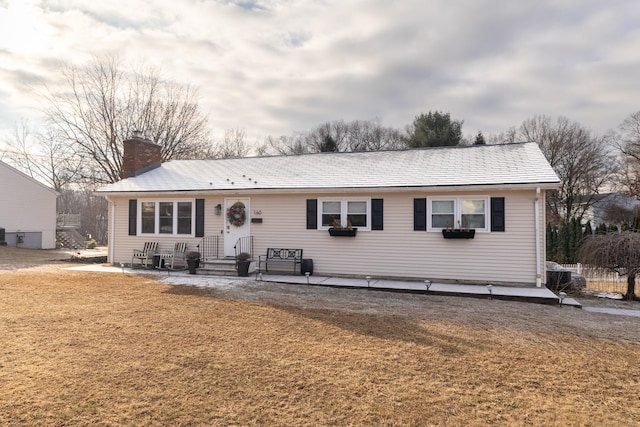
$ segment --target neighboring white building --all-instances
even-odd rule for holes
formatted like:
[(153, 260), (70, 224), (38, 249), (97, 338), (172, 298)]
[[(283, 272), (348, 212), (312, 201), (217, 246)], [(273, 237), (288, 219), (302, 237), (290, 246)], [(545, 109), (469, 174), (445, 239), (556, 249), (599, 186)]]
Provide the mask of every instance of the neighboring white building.
[(602, 223), (609, 225), (615, 224), (619, 229), (622, 221), (628, 222), (632, 221), (638, 208), (640, 208), (640, 200), (628, 196), (621, 193), (604, 193), (606, 194), (596, 195), (593, 200), (590, 207), (586, 210), (582, 218), (582, 225), (590, 221), (593, 231)]
[[(157, 241), (163, 250), (171, 249), (176, 242), (187, 242), (190, 250), (195, 250), (204, 236), (218, 236), (221, 256), (234, 256), (234, 246), (243, 238), (252, 237), (254, 259), (266, 253), (268, 248), (302, 248), (304, 258), (313, 259), (314, 274), (354, 276), (396, 277), (466, 283), (503, 283), (541, 286), (545, 273), (545, 190), (559, 188), (559, 179), (535, 143), (518, 143), (378, 152), (336, 153), (209, 160), (182, 160), (163, 163), (135, 160), (138, 173), (125, 167), (125, 179), (98, 190), (109, 200), (109, 260), (113, 263), (130, 263), (133, 249), (142, 247), (144, 241)], [(335, 218), (345, 226), (348, 220), (358, 230), (354, 237), (333, 237), (328, 231)], [(447, 228), (475, 229), (473, 238), (445, 238)], [(238, 222), (229, 216), (234, 205), (242, 209), (244, 216)], [(138, 140), (149, 149), (151, 141)]]
[(56, 248), (56, 204), (57, 192), (0, 160), (0, 229), (4, 229), (4, 244), (26, 248), (47, 249)]

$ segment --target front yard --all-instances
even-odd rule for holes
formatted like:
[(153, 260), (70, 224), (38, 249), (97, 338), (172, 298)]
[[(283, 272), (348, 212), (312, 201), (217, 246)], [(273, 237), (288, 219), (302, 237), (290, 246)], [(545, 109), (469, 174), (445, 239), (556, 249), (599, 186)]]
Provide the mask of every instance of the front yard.
[(0, 272), (0, 425), (9, 425), (409, 425), (481, 425), (492, 424), (569, 425), (630, 424), (640, 419), (640, 319), (584, 312), (577, 309), (506, 301), (252, 283), (208, 289), (160, 284), (156, 279), (137, 275), (84, 273), (45, 267)]

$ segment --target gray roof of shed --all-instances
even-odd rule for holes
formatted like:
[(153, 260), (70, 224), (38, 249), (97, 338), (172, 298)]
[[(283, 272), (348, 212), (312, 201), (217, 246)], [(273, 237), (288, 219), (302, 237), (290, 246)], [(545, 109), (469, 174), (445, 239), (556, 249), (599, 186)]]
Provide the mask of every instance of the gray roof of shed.
[(101, 188), (99, 193), (129, 193), (152, 192), (267, 190), (315, 190), (385, 188), (543, 185), (554, 188), (560, 181), (535, 142), (506, 144), (432, 148), (411, 150), (344, 153), (322, 153), (302, 155), (206, 160), (175, 160), (164, 163), (159, 167), (132, 178), (128, 178)]

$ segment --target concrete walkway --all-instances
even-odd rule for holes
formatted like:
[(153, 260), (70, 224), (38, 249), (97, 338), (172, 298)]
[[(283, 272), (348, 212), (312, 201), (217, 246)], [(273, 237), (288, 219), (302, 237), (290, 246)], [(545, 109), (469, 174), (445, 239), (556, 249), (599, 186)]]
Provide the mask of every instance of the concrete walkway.
[[(267, 282), (352, 288), (358, 288), (381, 291), (427, 293), (442, 295), (500, 299), (558, 305), (560, 301), (557, 295), (545, 287), (492, 286), (432, 283), (427, 288), (427, 283), (418, 281), (378, 279), (372, 278), (367, 282), (366, 278), (351, 278), (316, 276), (286, 275), (265, 274), (261, 275), (250, 274), (247, 279)], [(182, 277), (185, 284), (200, 284), (205, 285), (219, 278), (227, 280), (239, 278), (236, 276), (190, 275), (185, 271), (149, 270), (124, 268), (101, 264), (93, 264), (79, 267), (69, 267), (70, 270), (122, 273), (129, 274), (148, 274), (170, 276), (174, 278)], [(574, 299), (566, 297), (562, 305), (581, 307), (581, 304)]]

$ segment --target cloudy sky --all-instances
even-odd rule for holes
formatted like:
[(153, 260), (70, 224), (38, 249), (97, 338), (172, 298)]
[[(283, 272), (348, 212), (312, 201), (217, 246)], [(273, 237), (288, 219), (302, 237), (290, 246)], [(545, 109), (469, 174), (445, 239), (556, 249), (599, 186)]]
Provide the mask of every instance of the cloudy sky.
[(250, 141), (302, 131), (331, 120), (380, 120), (383, 125), (404, 128), (419, 112), (446, 111), (456, 120), (464, 120), (464, 135), (489, 134), (503, 131), (535, 115), (565, 116), (601, 133), (618, 126), (627, 116), (640, 109), (640, 4), (635, 0), (396, 0), (0, 0), (0, 135), (8, 133), (22, 118), (37, 123), (41, 101), (37, 93), (44, 83), (53, 88), (62, 83), (59, 73), (63, 62), (76, 65), (88, 63), (94, 56), (117, 54), (121, 60), (160, 66), (163, 76), (199, 88), (201, 105), (216, 135), (229, 128), (244, 128)]

